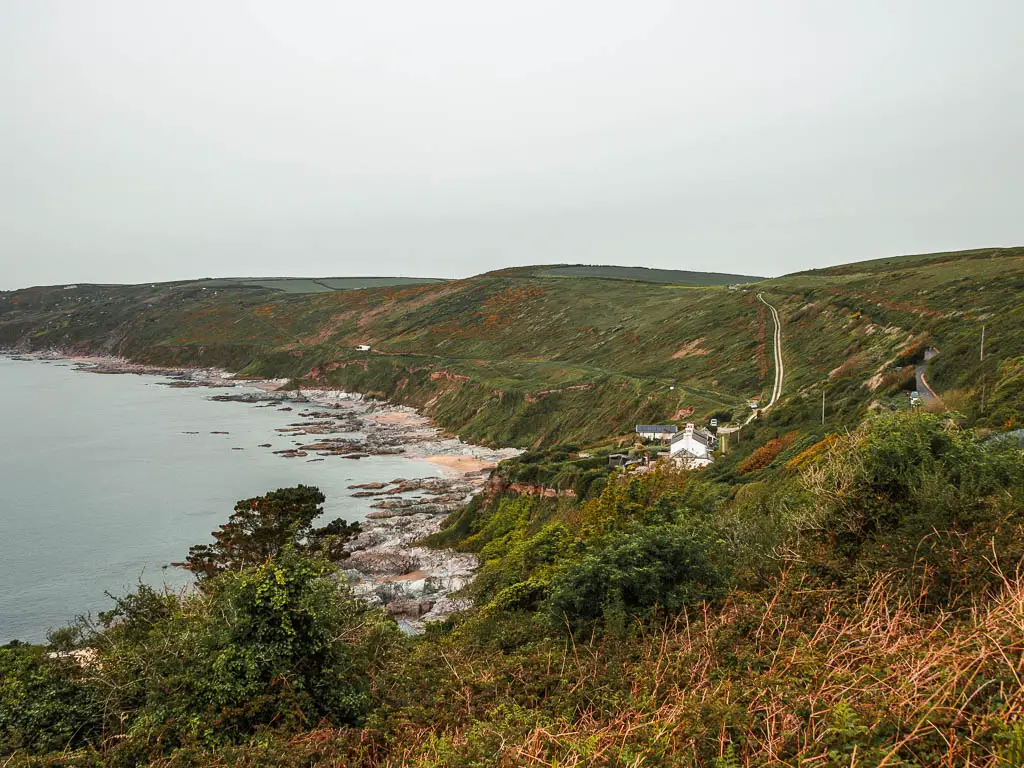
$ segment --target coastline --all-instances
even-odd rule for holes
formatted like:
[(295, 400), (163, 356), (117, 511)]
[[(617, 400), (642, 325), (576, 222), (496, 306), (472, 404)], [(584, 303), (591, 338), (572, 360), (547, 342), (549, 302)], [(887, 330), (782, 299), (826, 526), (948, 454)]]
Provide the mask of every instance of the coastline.
[(231, 372), (215, 368), (175, 368), (146, 365), (112, 357), (0, 351), (13, 359), (73, 362), (81, 372), (112, 375), (123, 374), (153, 375), (165, 378), (169, 387), (205, 387), (212, 390), (207, 400), (248, 403), (295, 412), (296, 422), (278, 430), (280, 437), (290, 438), (294, 447), (273, 452), (285, 460), (330, 461), (341, 459), (356, 460), (374, 455), (390, 455), (428, 462), (440, 470), (442, 477), (396, 478), (389, 482), (350, 485), (351, 496), (372, 498), (372, 511), (361, 524), (361, 532), (345, 546), (348, 558), (337, 563), (353, 592), (391, 615), (407, 633), (423, 632), (426, 622), (442, 620), (467, 606), (452, 595), (471, 581), (479, 563), (474, 555), (419, 546), (415, 543), (440, 530), (448, 515), (468, 503), (484, 487), (492, 469), (501, 460), (519, 454), (518, 449), (491, 449), (466, 443), (447, 435), (416, 409), (341, 391), (312, 388), (284, 389), (288, 379), (264, 380), (238, 379)]

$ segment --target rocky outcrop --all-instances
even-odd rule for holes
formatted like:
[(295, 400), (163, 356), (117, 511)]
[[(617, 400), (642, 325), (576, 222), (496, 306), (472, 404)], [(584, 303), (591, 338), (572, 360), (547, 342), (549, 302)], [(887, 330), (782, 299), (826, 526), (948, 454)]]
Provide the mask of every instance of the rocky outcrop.
[[(356, 594), (395, 617), (406, 631), (420, 632), (428, 621), (439, 621), (466, 607), (466, 601), (454, 596), (471, 581), (478, 564), (475, 555), (427, 548), (418, 543), (441, 528), (447, 515), (465, 504), (484, 487), (490, 468), (500, 460), (520, 453), (515, 449), (495, 450), (469, 445), (444, 434), (415, 410), (341, 391), (309, 389), (287, 390), (276, 388), (286, 382), (237, 381), (224, 371), (148, 369), (116, 360), (88, 361), (97, 372), (158, 373), (183, 386), (246, 387), (246, 391), (212, 395), (209, 399), (221, 402), (239, 402), (286, 411), (297, 410), (300, 419), (276, 430), (280, 437), (293, 443), (272, 451), (283, 458), (323, 461), (331, 457), (355, 459), (376, 455), (403, 455), (434, 460), (450, 472), (447, 477), (397, 478), (391, 481), (350, 485), (353, 497), (375, 499), (358, 535), (347, 543), (343, 575)], [(272, 442), (258, 447), (272, 450)]]
[(397, 619), (408, 632), (423, 631), (426, 622), (442, 620), (467, 606), (467, 601), (452, 596), (471, 581), (478, 564), (475, 555), (419, 546), (415, 543), (440, 529), (445, 515), (417, 512), (409, 515), (365, 522), (361, 533), (346, 545), (350, 552), (343, 575), (347, 578), (354, 592), (372, 605), (380, 607)]

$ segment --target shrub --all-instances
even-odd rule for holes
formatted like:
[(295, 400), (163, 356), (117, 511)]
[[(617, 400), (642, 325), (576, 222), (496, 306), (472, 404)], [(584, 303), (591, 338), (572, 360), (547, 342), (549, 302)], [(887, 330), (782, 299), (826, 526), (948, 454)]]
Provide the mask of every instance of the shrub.
[(19, 750), (40, 753), (84, 746), (98, 733), (101, 721), (100, 702), (95, 690), (85, 683), (83, 671), (72, 655), (49, 656), (44, 647), (21, 644), (11, 644), (0, 649), (0, 755)]
[(819, 500), (819, 509), (827, 515), (822, 524), (834, 532), (843, 531), (858, 539), (876, 531), (894, 528), (910, 514), (923, 513), (935, 524), (969, 523), (974, 512), (988, 504), (988, 498), (998, 491), (1021, 486), (1024, 481), (1024, 463), (1013, 445), (987, 444), (935, 415), (925, 413), (908, 416), (895, 414), (879, 416), (867, 422), (856, 433), (829, 446), (822, 459), (805, 470), (804, 479)]
[(738, 465), (737, 470), (738, 474), (747, 474), (764, 468), (771, 464), (795, 439), (799, 435), (799, 431), (791, 431), (780, 437), (772, 439), (752, 453), (749, 457)]
[(987, 443), (935, 415), (922, 413), (913, 415), (886, 415), (873, 418), (854, 433), (837, 439), (804, 467), (800, 477), (812, 500), (795, 511), (793, 522), (805, 542), (805, 556), (832, 576), (861, 578), (885, 569), (896, 569), (912, 582), (914, 570), (927, 572), (932, 587), (928, 599), (945, 605), (994, 583), (986, 552), (998, 551), (999, 566), (1011, 572), (1024, 555), (1015, 533), (1021, 522), (1021, 489), (1024, 485), (1024, 462), (1015, 444)]
[(108, 733), (121, 734), (134, 744), (165, 748), (184, 743), (223, 743), (245, 740), (263, 726), (291, 730), (324, 722), (340, 725), (359, 721), (369, 702), (367, 670), (383, 641), (398, 630), (350, 597), (344, 587), (331, 577), (327, 563), (300, 555), (290, 547), (259, 566), (237, 572), (227, 572), (208, 581), (203, 592), (182, 597), (157, 593), (146, 587), (118, 600), (115, 608), (101, 616), (102, 625), (89, 640), (100, 651), (93, 677), (112, 717), (106, 724)]
[(320, 528), (313, 528), (312, 522), (323, 513), (324, 494), (316, 487), (300, 485), (295, 487), (278, 489), (261, 496), (238, 501), (229, 520), (213, 533), (214, 543), (192, 546), (183, 566), (201, 578), (209, 578), (225, 571), (236, 570), (261, 563), (288, 546), (308, 549), (340, 559), (344, 554), (341, 545), (359, 531), (358, 523), (350, 524), (339, 518)]
[[(546, 526), (533, 536), (520, 535), (516, 541), (507, 544), (507, 550), (500, 556), (487, 560), (474, 581), (472, 588), (478, 603), (485, 603), (495, 597), (498, 592), (519, 584), (535, 576), (538, 571), (545, 572), (571, 551), (573, 537), (562, 523), (554, 523)], [(489, 551), (486, 547), (481, 554), (485, 558)]]
[(548, 613), (556, 623), (569, 622), (573, 627), (606, 616), (629, 614), (647, 615), (656, 605), (673, 612), (701, 601), (721, 596), (727, 581), (724, 566), (714, 563), (715, 552), (720, 546), (693, 526), (661, 525), (615, 535), (565, 570), (555, 576), (547, 604)]

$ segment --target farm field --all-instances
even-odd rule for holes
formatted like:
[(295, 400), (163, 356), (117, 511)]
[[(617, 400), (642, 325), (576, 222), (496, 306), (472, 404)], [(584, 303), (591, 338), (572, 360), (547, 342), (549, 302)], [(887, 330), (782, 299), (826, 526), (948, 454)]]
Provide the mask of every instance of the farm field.
[(291, 294), (323, 293), (338, 290), (346, 290), (392, 286), (415, 285), (445, 282), (438, 278), (392, 277), (338, 277), (316, 278), (269, 277), (267, 278), (219, 278), (196, 282), (195, 285), (215, 288), (234, 287), (247, 287), (264, 288)]
[(532, 277), (584, 277), (633, 281), (699, 287), (758, 282), (764, 278), (760, 277), (721, 273), (663, 269), (629, 266), (581, 265), (551, 265), (500, 270), (497, 274), (510, 276), (517, 275)]

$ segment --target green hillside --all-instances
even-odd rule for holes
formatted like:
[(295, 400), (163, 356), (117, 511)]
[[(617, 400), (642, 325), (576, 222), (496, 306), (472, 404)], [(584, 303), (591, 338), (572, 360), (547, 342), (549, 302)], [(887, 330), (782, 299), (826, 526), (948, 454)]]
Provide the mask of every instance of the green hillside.
[[(481, 567), (458, 595), (466, 609), (417, 637), (404, 636), (387, 613), (352, 598), (340, 545), (354, 528), (338, 521), (313, 529), (322, 495), (306, 486), (244, 500), (206, 548), (216, 565), (193, 594), (161, 594), (144, 586), (118, 599), (110, 612), (55, 632), (46, 645), (0, 647), (0, 764), (30, 766), (344, 766), (354, 768), (511, 768), (524, 765), (722, 768), (729, 766), (1024, 766), (1024, 459), (1018, 441), (999, 437), (1024, 421), (1024, 247), (891, 258), (798, 273), (749, 285), (703, 286), (522, 267), (451, 282), (294, 293), (241, 281), (37, 288), (0, 294), (0, 347), (114, 354), (168, 366), (220, 365), (250, 376), (290, 377), (296, 385), (339, 387), (418, 406), (465, 439), (529, 448), (493, 471), (484, 490), (419, 545), (474, 553)], [(712, 465), (699, 473), (661, 462), (649, 471), (609, 466), (612, 451), (640, 460), (662, 449), (635, 441), (634, 423), (703, 421), (712, 416), (735, 426)], [(783, 383), (780, 399), (748, 421), (748, 400), (768, 401), (775, 376), (772, 305), (781, 319)], [(916, 408), (907, 396), (921, 371), (939, 395)], [(399, 579), (421, 575), (411, 563)]]
[[(424, 408), (450, 430), (479, 441), (527, 446), (556, 442), (589, 443), (629, 433), (632, 423), (704, 417), (719, 410), (740, 413), (749, 399), (767, 398), (773, 378), (770, 316), (757, 291), (778, 308), (783, 325), (785, 376), (783, 398), (771, 418), (796, 424), (820, 421), (820, 399), (824, 387), (830, 424), (856, 424), (871, 407), (899, 407), (927, 346), (941, 351), (929, 364), (928, 380), (979, 423), (999, 425), (1013, 418), (1013, 395), (1019, 387), (1024, 249), (996, 249), (962, 254), (903, 257), (796, 274), (763, 281), (755, 287), (706, 287), (688, 292), (674, 284), (549, 274), (553, 267), (518, 268), (458, 281), (293, 294), (245, 281), (207, 281), (136, 286), (92, 286), (36, 288), (0, 294), (0, 343), (22, 349), (63, 349), (123, 355), (158, 365), (220, 365), (249, 376), (285, 377), (372, 393)], [(987, 334), (985, 361), (977, 353), (983, 323)], [(363, 343), (374, 347), (368, 355), (354, 349)], [(989, 403), (982, 410), (981, 384)]]
[(338, 277), (316, 278), (268, 277), (266, 278), (218, 278), (199, 282), (201, 286), (220, 288), (225, 287), (248, 287), (265, 288), (286, 293), (304, 294), (366, 288), (429, 284), (445, 282), (436, 278), (392, 277)]
[(721, 273), (619, 266), (593, 265), (551, 265), (511, 268), (490, 273), (494, 275), (536, 277), (588, 277), (605, 279), (628, 280), (672, 285), (701, 286), (716, 286), (758, 282), (764, 278), (759, 277)]

